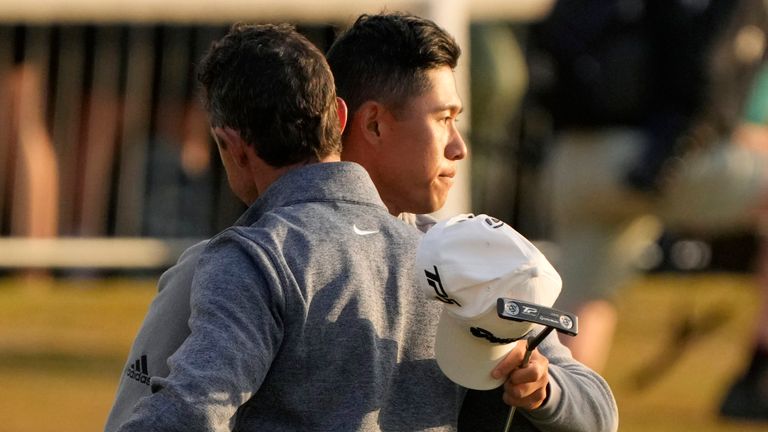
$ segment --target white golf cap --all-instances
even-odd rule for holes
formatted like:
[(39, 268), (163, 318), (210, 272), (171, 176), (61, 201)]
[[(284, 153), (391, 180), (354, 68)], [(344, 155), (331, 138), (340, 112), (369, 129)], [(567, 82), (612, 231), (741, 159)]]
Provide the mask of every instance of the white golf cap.
[(416, 276), (420, 287), (426, 295), (444, 303), (436, 335), (435, 352), (438, 365), (446, 376), (454, 382), (467, 388), (482, 390), (495, 388), (503, 383), (503, 379), (493, 379), (490, 371), (515, 347), (516, 343), (538, 325), (501, 319), (497, 314), (497, 298), (504, 297), (551, 307), (560, 292), (562, 284), (560, 276), (549, 262), (533, 244), (504, 222), (486, 215), (462, 214), (440, 222), (427, 232), (421, 241), (416, 256)]

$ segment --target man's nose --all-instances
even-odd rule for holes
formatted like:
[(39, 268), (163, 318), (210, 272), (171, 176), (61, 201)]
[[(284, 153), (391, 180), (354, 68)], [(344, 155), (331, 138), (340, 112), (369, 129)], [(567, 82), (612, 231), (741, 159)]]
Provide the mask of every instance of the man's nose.
[(446, 147), (445, 152), (445, 157), (450, 160), (460, 160), (465, 159), (468, 153), (468, 149), (464, 140), (461, 134), (458, 130), (454, 129), (454, 133), (453, 137)]

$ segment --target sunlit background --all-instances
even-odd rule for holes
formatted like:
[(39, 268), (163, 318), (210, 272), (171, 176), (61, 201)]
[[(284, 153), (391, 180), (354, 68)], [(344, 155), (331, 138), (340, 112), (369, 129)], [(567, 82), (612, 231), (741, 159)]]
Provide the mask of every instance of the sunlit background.
[[(194, 66), (212, 40), (222, 36), (232, 22), (292, 22), (324, 51), (337, 33), (363, 12), (405, 10), (434, 19), (456, 37), (465, 52), (456, 75), (467, 108), (460, 125), (472, 149), (447, 206), (438, 216), (470, 211), (498, 216), (532, 239), (556, 263), (558, 246), (550, 241), (550, 215), (535, 193), (551, 127), (546, 112), (537, 109), (528, 83), (537, 78), (528, 65), (527, 28), (548, 13), (552, 0), (480, 1), (476, 0), (368, 1), (260, 0), (188, 1), (0, 0), (0, 388), (0, 432), (102, 430), (128, 350), (154, 292), (157, 278), (186, 247), (229, 226), (244, 209), (229, 190), (196, 93)], [(719, 236), (688, 232), (666, 232), (637, 264), (647, 276), (620, 292), (620, 324), (605, 375), (614, 389), (622, 416), (621, 431), (768, 431), (768, 425), (725, 422), (717, 417), (717, 407), (727, 385), (744, 365), (757, 309), (758, 288), (753, 275), (757, 233), (750, 227)]]

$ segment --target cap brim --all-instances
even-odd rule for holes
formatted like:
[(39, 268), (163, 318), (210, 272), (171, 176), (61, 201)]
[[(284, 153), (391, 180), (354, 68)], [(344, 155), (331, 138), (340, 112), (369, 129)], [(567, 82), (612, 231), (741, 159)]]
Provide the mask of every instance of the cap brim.
[(471, 333), (469, 326), (444, 309), (441, 314), (435, 341), (435, 353), (437, 362), (440, 368), (447, 377), (454, 382), (466, 388), (478, 390), (490, 390), (498, 387), (504, 382), (504, 378), (495, 379), (491, 376), (491, 372), (502, 359), (515, 347), (517, 342), (506, 344), (492, 343)]

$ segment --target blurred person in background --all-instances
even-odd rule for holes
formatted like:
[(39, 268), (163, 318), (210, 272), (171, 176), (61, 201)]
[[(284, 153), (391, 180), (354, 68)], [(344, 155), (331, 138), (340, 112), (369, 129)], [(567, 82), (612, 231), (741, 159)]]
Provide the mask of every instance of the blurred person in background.
[(144, 232), (146, 236), (161, 237), (202, 238), (208, 234), (215, 218), (214, 183), (215, 173), (211, 166), (210, 132), (205, 128), (206, 122), (205, 113), (197, 104), (190, 101), (185, 103), (166, 103), (164, 115), (158, 117), (158, 130), (151, 140), (147, 159), (148, 169), (146, 200), (147, 204), (144, 209)]
[[(0, 140), (0, 212), (5, 212), (3, 208), (4, 200), (9, 208), (9, 231), (12, 236), (36, 238), (49, 238), (58, 236), (59, 163), (51, 138), (46, 128), (44, 116), (47, 97), (44, 85), (44, 76), (39, 65), (33, 62), (17, 64), (6, 76), (6, 81), (1, 83), (5, 89), (5, 101), (10, 105), (2, 108), (8, 110), (2, 121), (4, 126)], [(4, 229), (0, 223), (0, 230)]]
[[(60, 171), (61, 165), (52, 138), (46, 127), (45, 113), (48, 100), (45, 70), (38, 61), (24, 60), (0, 72), (0, 173), (0, 235), (30, 239), (49, 239), (59, 236)], [(38, 283), (50, 280), (52, 274), (48, 269), (27, 268), (18, 270), (17, 275)]]
[(767, 16), (763, 0), (656, 1), (636, 0), (558, 1), (549, 17), (532, 31), (531, 67), (540, 74), (532, 86), (544, 108), (551, 114), (555, 142), (542, 173), (545, 193), (553, 215), (553, 238), (561, 249), (556, 265), (562, 276), (565, 288), (556, 305), (581, 317), (579, 338), (561, 337), (576, 358), (599, 372), (605, 366), (617, 318), (612, 300), (617, 290), (638, 274), (636, 265), (642, 252), (658, 238), (663, 228), (722, 233), (751, 225), (768, 197), (768, 152), (744, 139), (740, 127), (754, 79), (765, 58)]
[[(759, 244), (757, 259), (757, 280), (760, 296), (758, 310), (749, 351), (749, 361), (747, 366), (726, 392), (720, 407), (720, 414), (725, 417), (739, 419), (768, 421), (768, 209), (764, 206), (757, 213), (757, 232)], [(734, 141), (758, 152), (768, 153), (768, 67), (764, 65), (760, 71), (745, 111), (745, 121), (739, 126), (734, 135)]]

